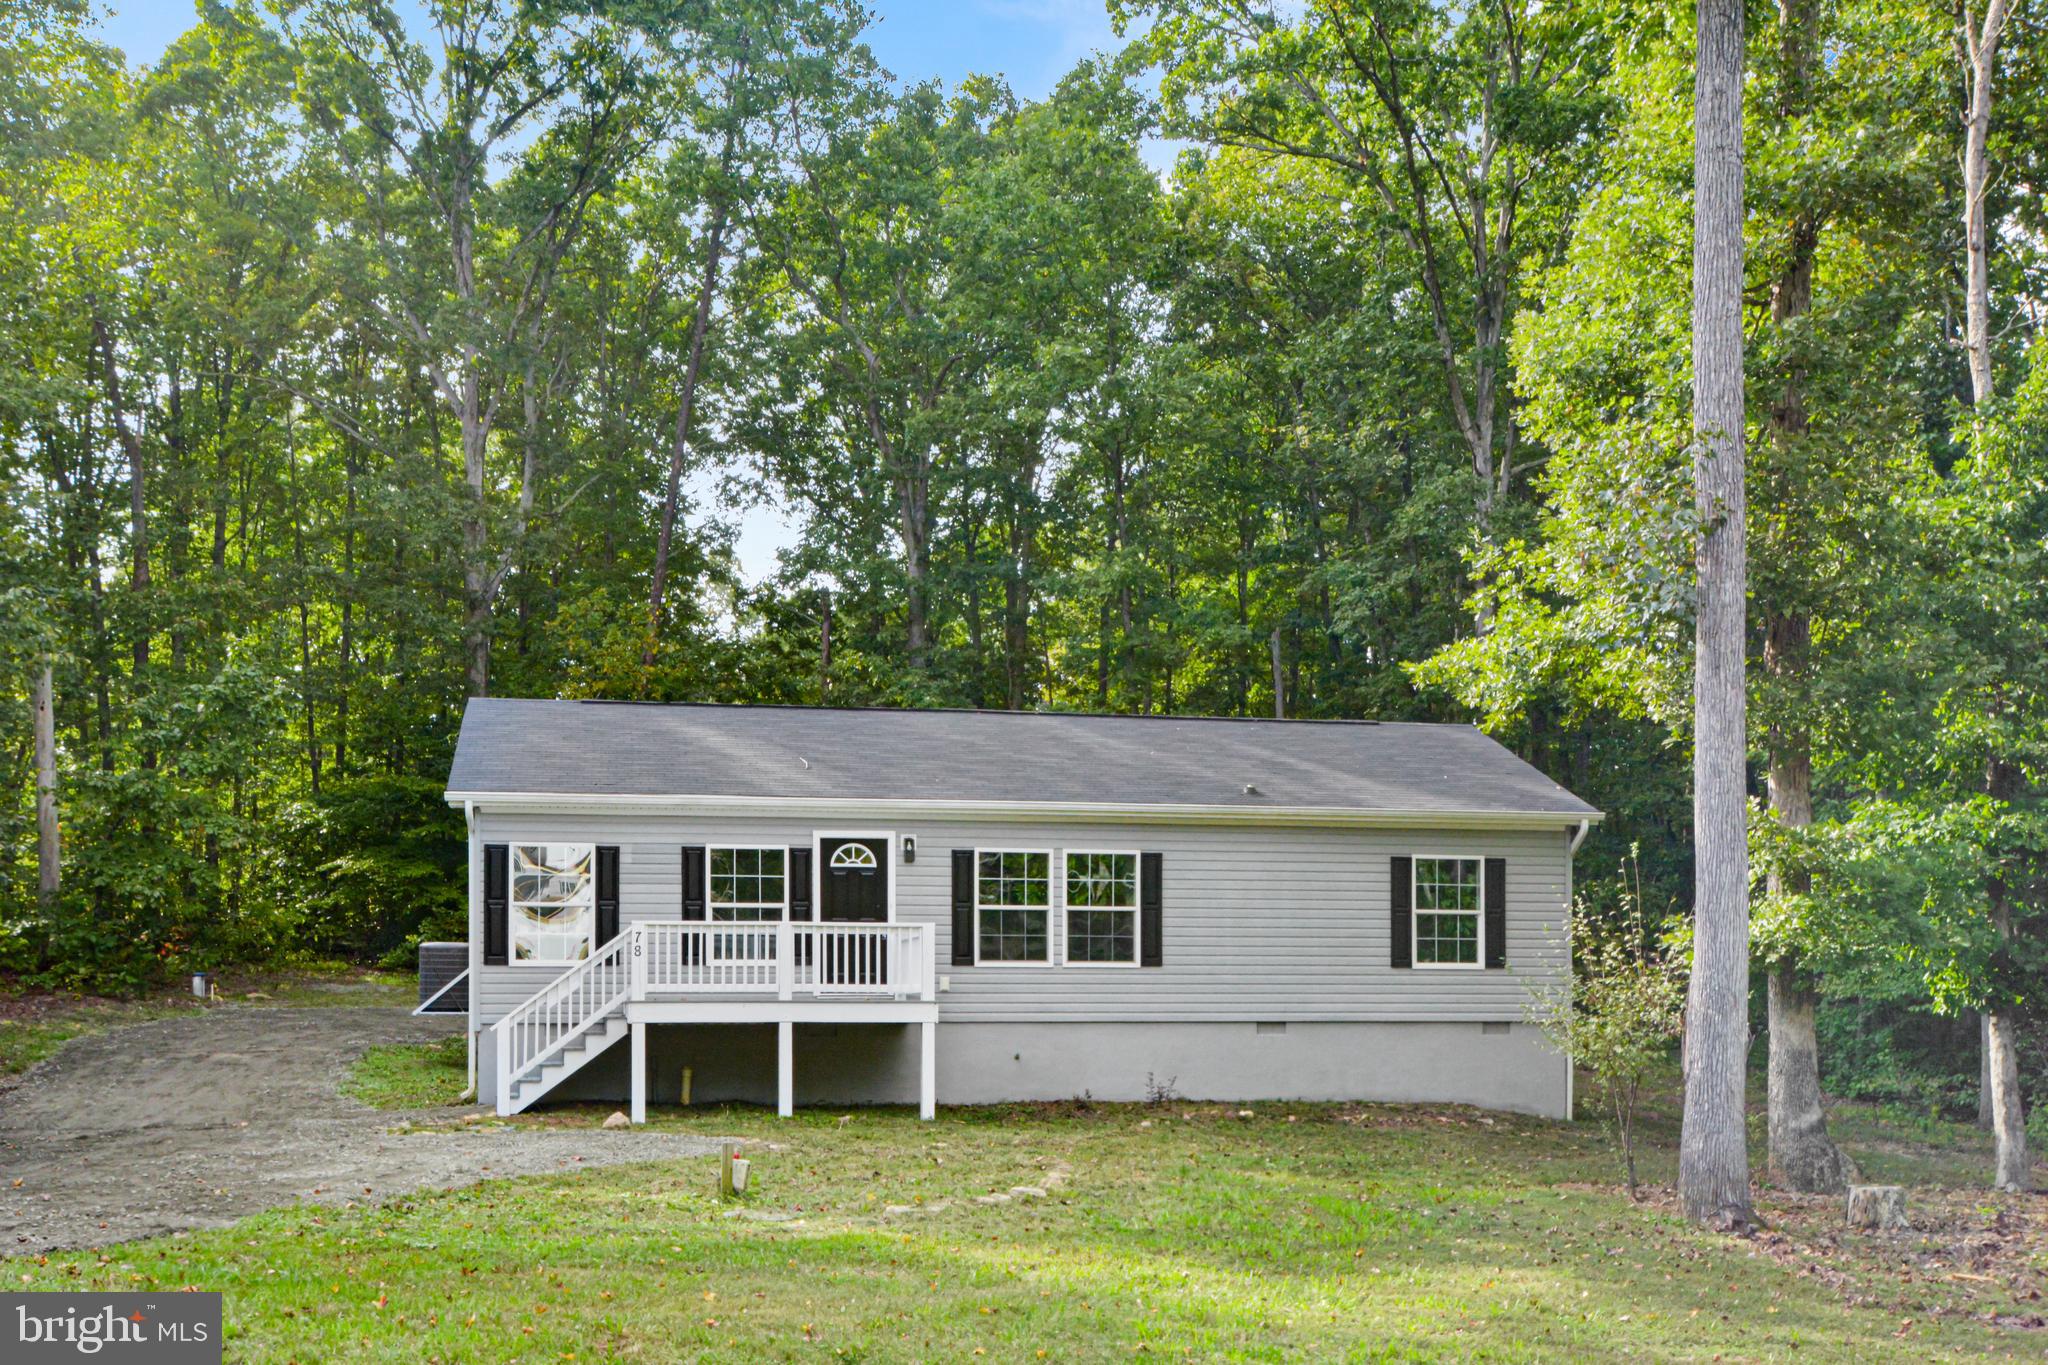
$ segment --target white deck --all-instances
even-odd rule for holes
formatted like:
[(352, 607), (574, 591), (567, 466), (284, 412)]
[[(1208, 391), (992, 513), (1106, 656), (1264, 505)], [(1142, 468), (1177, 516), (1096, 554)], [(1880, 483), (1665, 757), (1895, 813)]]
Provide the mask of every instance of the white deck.
[(800, 1022), (914, 1024), (922, 1026), (920, 1116), (931, 1119), (935, 1105), (935, 939), (930, 924), (640, 921), (552, 981), (495, 1024), (499, 1113), (516, 1113), (533, 1103), (625, 1035), (631, 1040), (631, 1120), (646, 1121), (646, 1026), (661, 1023), (775, 1023), (778, 1027), (778, 1113), (793, 1113), (793, 1026)]

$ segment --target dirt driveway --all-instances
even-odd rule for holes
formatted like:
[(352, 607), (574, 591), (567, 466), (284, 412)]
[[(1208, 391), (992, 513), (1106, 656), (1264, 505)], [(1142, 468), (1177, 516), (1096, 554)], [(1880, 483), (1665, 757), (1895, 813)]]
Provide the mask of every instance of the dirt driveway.
[(374, 1110), (338, 1092), (351, 1061), (373, 1044), (430, 1040), (452, 1031), (452, 1020), (416, 1019), (400, 1008), (253, 1008), (234, 1006), (77, 1039), (0, 1097), (0, 1255), (104, 1244), (190, 1228), (217, 1226), (264, 1209), (296, 1202), (376, 1199), (428, 1187), (454, 1187), (483, 1179), (704, 1154), (713, 1142), (671, 1133), (603, 1129), (389, 1132), (405, 1115)]

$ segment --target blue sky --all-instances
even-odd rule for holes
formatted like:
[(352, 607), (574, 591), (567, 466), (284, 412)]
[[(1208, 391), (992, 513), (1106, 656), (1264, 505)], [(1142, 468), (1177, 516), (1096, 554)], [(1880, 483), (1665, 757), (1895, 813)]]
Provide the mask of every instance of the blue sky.
[[(937, 77), (950, 87), (969, 74), (1000, 73), (1022, 98), (1042, 98), (1077, 61), (1092, 53), (1120, 48), (1103, 0), (867, 0), (876, 17), (867, 38), (881, 63), (906, 84)], [(721, 506), (737, 531), (736, 551), (744, 578), (755, 583), (775, 572), (777, 552), (795, 542), (795, 531), (788, 513), (768, 502), (735, 508), (712, 473), (692, 481), (693, 525)], [(179, 0), (113, 0), (101, 26), (101, 37), (123, 51), (132, 65), (153, 64), (176, 37), (195, 23), (195, 8)], [(1158, 143), (1151, 149), (1153, 162), (1163, 168), (1171, 158), (1170, 144)]]
[[(951, 85), (967, 74), (996, 72), (1006, 76), (1020, 95), (1031, 99), (1045, 95), (1076, 61), (1092, 52), (1119, 47), (1102, 0), (867, 0), (877, 17), (867, 36), (880, 61), (898, 77), (911, 82), (936, 77)], [(100, 32), (135, 64), (154, 63), (168, 44), (195, 21), (195, 7), (175, 0), (138, 3), (133, 0), (112, 0)]]

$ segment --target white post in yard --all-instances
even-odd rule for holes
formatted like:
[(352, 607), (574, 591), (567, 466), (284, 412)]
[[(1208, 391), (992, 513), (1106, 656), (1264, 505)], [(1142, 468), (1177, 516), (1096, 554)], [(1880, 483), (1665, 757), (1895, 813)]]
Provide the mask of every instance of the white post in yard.
[(936, 1024), (932, 1020), (921, 1023), (920, 1107), (919, 1116), (921, 1120), (929, 1121), (935, 1118), (935, 1047)]
[(636, 1021), (629, 1024), (630, 1064), (631, 1071), (630, 1088), (630, 1121), (634, 1124), (646, 1123), (647, 1078), (646, 1023)]
[(789, 1117), (793, 1115), (793, 1023), (787, 1020), (778, 1022), (778, 1076), (777, 1109), (779, 1117)]
[(511, 1035), (500, 1020), (500, 1025), (493, 1028), (493, 1047), (497, 1080), (495, 1095), (496, 1112), (502, 1117), (512, 1114), (512, 1097), (510, 1091), (510, 1070)]

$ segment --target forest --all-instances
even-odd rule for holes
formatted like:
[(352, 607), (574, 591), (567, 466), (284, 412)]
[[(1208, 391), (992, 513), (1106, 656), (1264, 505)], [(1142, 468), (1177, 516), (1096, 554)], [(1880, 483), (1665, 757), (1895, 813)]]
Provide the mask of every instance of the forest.
[[(1692, 283), (1694, 31), (1690, 9), (1646, 2), (1111, 0), (1127, 49), (1086, 60), (1036, 102), (989, 75), (943, 88), (883, 71), (849, 0), (436, 0), (425, 28), (379, 0), (208, 1), (158, 63), (138, 69), (98, 37), (84, 0), (0, 1), (0, 487), (0, 971), (32, 984), (121, 993), (197, 968), (316, 955), (406, 961), (420, 938), (463, 934), (462, 828), (440, 797), (465, 698), (484, 695), (1473, 721), (1609, 814), (1578, 855), (1582, 923), (1686, 949), (1691, 901), (1694, 569)], [(2048, 1100), (2048, 788), (2048, 351), (2041, 340), (2048, 245), (2048, 17), (1996, 3), (2003, 41), (1943, 0), (1784, 0), (1747, 6), (1741, 319), (1749, 453), (1747, 651), (1754, 1054), (1818, 1072), (1829, 1090), (1941, 1113), (1979, 1109), (1981, 1021), (2002, 1019), (2033, 1100)], [(735, 528), (766, 503), (794, 528), (771, 574), (741, 573)]]

